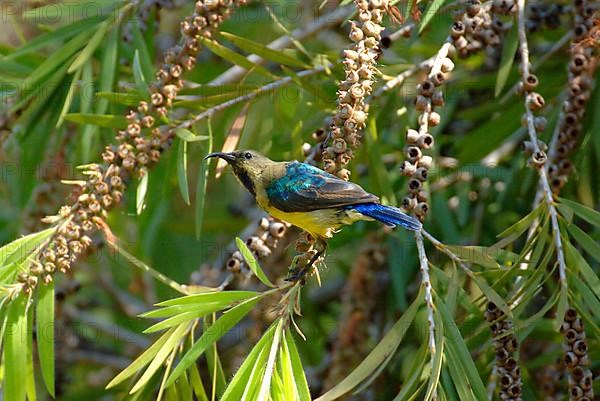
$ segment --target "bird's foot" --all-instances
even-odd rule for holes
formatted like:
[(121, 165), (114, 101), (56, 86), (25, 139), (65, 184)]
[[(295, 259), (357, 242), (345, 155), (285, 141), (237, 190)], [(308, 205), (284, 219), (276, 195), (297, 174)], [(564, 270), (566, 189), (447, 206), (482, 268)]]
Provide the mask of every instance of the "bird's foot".
[[(319, 260), (323, 253), (322, 251), (309, 251), (297, 256), (293, 259), (292, 264), (294, 267), (290, 269), (289, 274), (285, 281), (292, 282), (296, 282), (301, 281), (301, 284), (304, 284), (306, 275), (311, 272), (314, 267), (315, 263)], [(311, 258), (306, 262), (306, 261), (309, 256)]]

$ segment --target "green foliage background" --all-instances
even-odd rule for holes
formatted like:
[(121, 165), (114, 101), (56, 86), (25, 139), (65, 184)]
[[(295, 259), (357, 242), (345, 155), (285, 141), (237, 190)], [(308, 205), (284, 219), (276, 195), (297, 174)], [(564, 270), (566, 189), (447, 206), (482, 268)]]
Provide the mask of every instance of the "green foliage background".
[[(362, 223), (346, 228), (331, 241), (326, 266), (320, 270), (321, 287), (313, 276), (301, 291), (302, 316), (295, 319), (308, 339), (304, 341), (287, 321), (270, 326), (277, 296), (245, 320), (246, 326), (282, 339), (292, 372), (281, 368), (281, 392), (289, 391), (285, 377), (294, 377), (299, 399), (305, 396), (294, 350), (296, 345), (313, 397), (326, 392), (325, 381), (332, 370), (332, 348), (347, 325), (347, 302), (363, 302), (349, 283), (367, 244), (380, 246), (386, 258), (376, 272), (377, 305), (362, 322), (368, 326), (340, 380), (365, 360), (352, 384), (370, 384), (351, 399), (404, 400), (426, 398), (427, 388), (439, 388), (441, 399), (479, 399), (489, 381), (493, 363), (491, 336), (483, 316), (486, 300), (520, 301), (513, 314), (521, 355), (525, 400), (540, 399), (543, 383), (535, 372), (561, 358), (561, 336), (557, 330), (560, 285), (553, 267), (551, 232), (542, 230), (527, 241), (524, 233), (536, 217), (547, 223), (547, 210), (531, 211), (538, 178), (517, 147), (526, 135), (520, 128), (524, 102), (509, 89), (518, 81), (518, 60), (511, 66), (498, 50), (459, 60), (445, 91), (447, 105), (441, 110), (442, 124), (434, 129), (436, 168), (430, 172), (431, 210), (424, 227), (470, 266), (468, 274), (432, 246), (428, 246), (436, 307), (438, 357), (427, 351), (427, 313), (421, 301), (418, 259), (412, 235), (401, 230), (384, 233), (376, 223)], [(206, 164), (202, 159), (209, 149), (220, 150), (239, 116), (246, 116), (237, 147), (256, 149), (277, 160), (303, 159), (302, 146), (335, 110), (337, 82), (343, 75), (339, 54), (348, 44), (346, 22), (326, 27), (275, 55), (258, 46), (252, 49), (267, 59), (263, 69), (256, 68), (235, 83), (214, 89), (205, 85), (250, 53), (249, 48), (225, 35), (216, 35), (217, 43), (202, 52), (169, 122), (174, 125), (277, 79), (291, 77), (291, 83), (226, 108), (193, 126), (193, 134), (207, 137), (187, 143), (179, 137), (149, 174), (142, 207), (137, 184), (129, 185), (123, 204), (111, 213), (107, 222), (128, 253), (177, 283), (216, 286), (227, 273), (223, 266), (233, 241), (246, 227), (254, 227), (258, 215), (250, 198), (227, 171), (217, 179), (211, 166), (204, 182)], [(0, 243), (7, 244), (21, 235), (40, 230), (39, 217), (56, 212), (69, 190), (58, 181), (83, 179), (76, 166), (100, 161), (102, 147), (113, 140), (116, 128), (124, 128), (124, 112), (145, 93), (167, 45), (177, 43), (179, 20), (192, 11), (192, 1), (159, 11), (152, 6), (148, 18), (138, 19), (145, 2), (93, 1), (105, 11), (102, 18), (68, 18), (65, 6), (24, 4), (3, 28), (16, 30), (0, 47), (0, 76), (6, 129), (2, 131), (0, 185)], [(181, 296), (163, 280), (154, 281), (121, 254), (112, 253), (100, 235), (92, 248), (67, 275), (56, 275), (56, 326), (56, 398), (62, 400), (95, 399), (149, 399), (156, 397), (165, 364), (135, 396), (126, 395), (140, 377), (106, 390), (106, 384), (159, 336), (141, 332), (156, 322), (137, 317), (156, 303)], [(575, 168), (559, 202), (564, 239), (568, 242), (569, 300), (585, 319), (593, 372), (598, 372), (600, 325), (598, 262), (599, 213), (595, 211), (600, 189), (595, 172), (600, 168), (600, 93), (596, 88), (588, 105), (583, 142), (573, 158)], [(412, 103), (419, 74), (373, 100), (364, 140), (351, 165), (352, 179), (393, 205), (405, 195), (406, 179), (399, 174), (406, 128), (415, 126), (417, 114)], [(219, 30), (265, 45), (285, 34), (312, 24), (320, 5), (309, 0), (271, 3), (252, 2), (233, 15)], [(165, 399), (201, 399), (222, 394), (259, 337), (237, 331), (232, 340), (225, 337), (218, 349), (211, 346), (195, 371), (188, 371), (190, 384), (167, 387)], [(559, 29), (542, 29), (528, 36), (549, 122), (542, 138), (549, 143), (560, 107), (567, 75), (565, 47), (543, 57), (572, 27), (568, 14)], [(391, 77), (436, 54), (460, 5), (446, 0), (421, 33), (394, 41), (378, 61), (383, 78)], [(291, 245), (281, 257), (259, 262), (271, 281), (281, 284), (294, 253)], [(34, 382), (31, 371), (18, 372), (16, 378), (27, 381), (29, 399), (46, 397), (37, 365)], [(263, 291), (266, 287), (250, 274), (247, 280), (234, 280), (230, 289)], [(484, 165), (481, 160), (507, 143), (511, 148), (492, 165)], [(200, 318), (198, 325), (208, 324), (232, 303), (224, 303)], [(531, 249), (538, 257), (523, 272), (515, 267)], [(344, 7), (347, 21), (354, 6), (325, 4), (320, 14)], [(18, 313), (2, 302), (2, 316), (8, 324)], [(509, 71), (505, 86), (497, 86), (499, 67)], [(297, 72), (316, 67), (325, 70), (300, 79)], [(514, 292), (515, 279), (527, 282), (521, 295)], [(5, 353), (2, 377), (13, 374)], [(388, 332), (389, 349), (374, 348)], [(503, 251), (491, 247), (504, 231)], [(78, 16), (89, 1), (73, 6)], [(179, 357), (192, 346), (184, 340)], [(25, 344), (28, 354), (36, 353), (32, 344)], [(193, 102), (184, 96), (205, 95)], [(266, 336), (266, 350), (275, 341)], [(423, 11), (434, 3), (420, 2)], [(387, 22), (389, 33), (399, 28)], [(200, 376), (203, 386), (191, 380)]]

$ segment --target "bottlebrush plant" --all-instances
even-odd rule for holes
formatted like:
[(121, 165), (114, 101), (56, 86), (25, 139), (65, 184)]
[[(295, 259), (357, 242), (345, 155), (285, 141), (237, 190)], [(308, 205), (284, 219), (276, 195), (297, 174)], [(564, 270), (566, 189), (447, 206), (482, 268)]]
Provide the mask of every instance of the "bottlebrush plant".
[[(592, 1), (460, 0), (393, 1), (389, 0), (249, 2), (245, 0), (123, 1), (98, 0), (70, 2), (2, 2), (4, 31), (0, 38), (0, 160), (0, 335), (2, 399), (13, 401), (54, 398), (62, 400), (385, 400), (592, 400), (600, 391), (600, 211), (600, 184), (594, 172), (600, 169), (600, 92), (596, 83), (600, 51), (600, 7)], [(203, 160), (210, 152), (255, 149), (275, 160), (300, 160), (356, 183), (422, 221), (423, 229), (414, 233), (364, 222), (343, 228), (325, 247), (311, 235), (263, 213), (235, 183), (224, 163)], [(295, 274), (315, 262), (304, 278)]]

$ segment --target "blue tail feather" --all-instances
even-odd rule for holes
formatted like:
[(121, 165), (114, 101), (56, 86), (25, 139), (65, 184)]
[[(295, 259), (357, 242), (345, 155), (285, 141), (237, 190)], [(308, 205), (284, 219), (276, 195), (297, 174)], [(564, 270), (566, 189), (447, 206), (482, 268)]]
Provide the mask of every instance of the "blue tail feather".
[(422, 224), (415, 218), (405, 214), (399, 208), (373, 203), (352, 205), (351, 209), (355, 210), (366, 216), (370, 217), (387, 225), (393, 227), (398, 225), (410, 230), (417, 231), (422, 228)]

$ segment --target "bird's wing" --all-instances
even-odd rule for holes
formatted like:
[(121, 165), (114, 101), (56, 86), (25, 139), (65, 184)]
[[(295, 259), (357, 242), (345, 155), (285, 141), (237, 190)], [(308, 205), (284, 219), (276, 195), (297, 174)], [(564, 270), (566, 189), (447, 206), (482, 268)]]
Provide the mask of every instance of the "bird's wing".
[(335, 176), (308, 164), (297, 162), (292, 162), (287, 165), (285, 174), (271, 183), (267, 188), (267, 194), (271, 205), (284, 212), (304, 212), (322, 209), (341, 207), (357, 204), (373, 202), (379, 202), (378, 197), (367, 192), (359, 185), (339, 179)]

